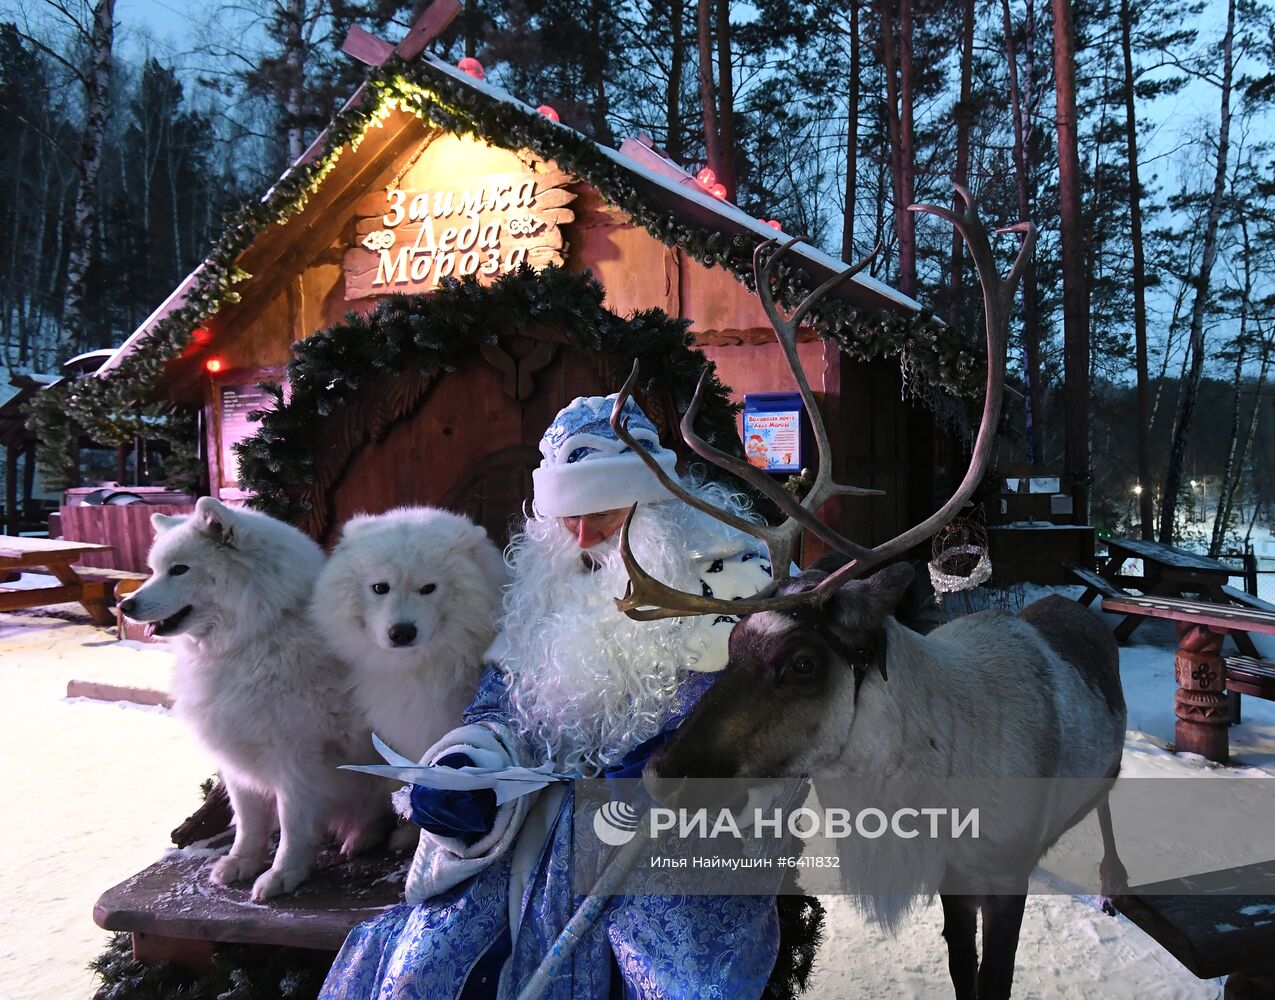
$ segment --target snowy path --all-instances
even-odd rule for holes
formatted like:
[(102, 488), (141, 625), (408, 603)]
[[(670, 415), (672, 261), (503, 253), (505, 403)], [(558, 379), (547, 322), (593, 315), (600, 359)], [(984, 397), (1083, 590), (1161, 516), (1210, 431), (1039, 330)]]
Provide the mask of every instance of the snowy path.
[(76, 677), (163, 687), (170, 660), (165, 652), (120, 646), (107, 630), (33, 614), (0, 614), (0, 687), (5, 707), (5, 724), (0, 733), (0, 797), (4, 810), (4, 859), (0, 867), (0, 994), (8, 1000), (89, 1000), (95, 981), (86, 965), (103, 951), (109, 936), (92, 922), (92, 907), (100, 892), (159, 858), (168, 840), (168, 831), (198, 806), (200, 782), (215, 770), (176, 720), (163, 711), (65, 698), (67, 680)]
[[(2, 841), (6, 849), (0, 872), (0, 982), (5, 1000), (88, 1000), (94, 980), (85, 965), (102, 951), (108, 936), (91, 922), (92, 906), (100, 892), (157, 859), (168, 843), (168, 831), (197, 806), (199, 784), (214, 768), (177, 721), (161, 710), (65, 699), (66, 681), (75, 678), (165, 688), (170, 657), (161, 648), (115, 643), (109, 634), (58, 608), (53, 614), (0, 613), (0, 687), (7, 711), (0, 743), (0, 791), (9, 815)], [(1211, 998), (1221, 996), (1221, 982), (1199, 982), (1128, 921), (1103, 916), (1091, 897), (1058, 895), (1029, 898), (1018, 957), (1015, 998)], [(950, 996), (938, 904), (918, 909), (892, 938), (859, 916), (844, 897), (823, 897), (828, 913), (827, 931), (809, 996), (820, 998), (940, 998)], [(1201, 774), (1201, 761), (1163, 753), (1155, 744), (1173, 737), (1171, 636), (1149, 627), (1137, 635), (1144, 644), (1122, 650), (1122, 673), (1131, 709), (1131, 733), (1126, 748), (1126, 766), (1142, 773)], [(1234, 752), (1246, 763), (1275, 771), (1275, 704), (1245, 700), (1245, 724), (1232, 732)]]

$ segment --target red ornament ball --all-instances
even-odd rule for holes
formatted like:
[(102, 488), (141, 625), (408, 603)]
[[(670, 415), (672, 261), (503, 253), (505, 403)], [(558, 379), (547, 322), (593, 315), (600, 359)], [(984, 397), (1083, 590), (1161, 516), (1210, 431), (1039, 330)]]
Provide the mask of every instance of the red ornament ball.
[(481, 81), (485, 79), (485, 70), (481, 63), (476, 59), (472, 57), (463, 57), (457, 64), (457, 68), (473, 78)]
[(696, 179), (701, 185), (707, 189), (711, 189), (716, 182), (717, 178), (715, 171), (708, 167), (705, 167), (696, 174)]
[(536, 108), (537, 112), (554, 122), (560, 122), (560, 117), (557, 111), (552, 107), (548, 105), (542, 105)]
[(715, 183), (709, 187), (709, 192), (716, 198), (720, 200), (725, 200), (727, 195), (727, 189), (722, 183)]
[(782, 231), (782, 224), (777, 220), (772, 219), (770, 220), (766, 220), (766, 224), (772, 228), (778, 231)]

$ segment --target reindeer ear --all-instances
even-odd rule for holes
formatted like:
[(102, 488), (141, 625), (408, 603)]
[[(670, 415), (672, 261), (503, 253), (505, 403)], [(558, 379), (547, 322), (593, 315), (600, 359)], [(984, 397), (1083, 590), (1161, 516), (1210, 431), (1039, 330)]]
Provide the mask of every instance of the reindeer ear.
[(875, 603), (886, 608), (885, 615), (893, 614), (914, 580), (915, 572), (910, 564), (901, 562), (885, 567), (866, 579), (865, 582), (873, 594)]
[(891, 565), (864, 579), (851, 581), (840, 588), (833, 597), (833, 606), (837, 620), (845, 628), (855, 632), (875, 634), (883, 628), (886, 618), (893, 613), (910, 586), (914, 576), (912, 568), (903, 562)]

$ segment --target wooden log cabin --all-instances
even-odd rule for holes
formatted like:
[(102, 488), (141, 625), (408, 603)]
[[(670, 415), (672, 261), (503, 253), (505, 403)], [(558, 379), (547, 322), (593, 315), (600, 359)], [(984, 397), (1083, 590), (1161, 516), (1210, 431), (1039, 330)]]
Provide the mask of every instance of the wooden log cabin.
[[(375, 71), (331, 127), (252, 211), (259, 223), (247, 239), (243, 222), (102, 367), (96, 378), (125, 378), (131, 357), (173, 342), (155, 391), (162, 399), (199, 408), (207, 492), (231, 502), (248, 497), (233, 445), (255, 432), (248, 413), (271, 404), (258, 382), (289, 382), (289, 363), (306, 365), (302, 344), (321, 330), (331, 337), (359, 337), (358, 317), (367, 317), (392, 295), (433, 296), (446, 278), (472, 278), (485, 287), (520, 264), (591, 273), (605, 290), (605, 309), (622, 318), (653, 309), (683, 321), (733, 397), (796, 388), (743, 266), (758, 243), (779, 235), (772, 226), (717, 198), (645, 140), (627, 140), (619, 150), (599, 146), (499, 90), (425, 53), (408, 67)], [(471, 514), (502, 542), (528, 495), (540, 435), (557, 410), (576, 395), (615, 392), (625, 374), (543, 324), (445, 332), (471, 340), (450, 371), (427, 380), (410, 370), (384, 373), (361, 389), (363, 418), (349, 399), (321, 418), (328, 430), (312, 483), (292, 485), (305, 491), (303, 525), (325, 543), (353, 513), (413, 503), (442, 504)], [(875, 359), (850, 356), (816, 320), (803, 335), (799, 351), (831, 434), (837, 477), (887, 492), (827, 513), (852, 537), (872, 542), (892, 535), (937, 508), (936, 493), (961, 476), (965, 459), (926, 407), (903, 397), (897, 346), (885, 341)], [(863, 273), (837, 287), (832, 298), (878, 329), (906, 329), (920, 305)], [(811, 287), (847, 266), (802, 242), (792, 249), (796, 282)], [(233, 295), (210, 303), (197, 325), (188, 321), (193, 301), (216, 299), (214, 274), (234, 274)], [(675, 412), (657, 405), (655, 415), (670, 442), (677, 437)]]

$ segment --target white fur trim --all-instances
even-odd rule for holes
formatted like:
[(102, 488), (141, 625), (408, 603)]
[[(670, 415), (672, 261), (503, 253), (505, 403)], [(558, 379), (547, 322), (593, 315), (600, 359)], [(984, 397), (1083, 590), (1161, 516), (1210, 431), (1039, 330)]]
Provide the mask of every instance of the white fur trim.
[[(542, 465), (533, 471), (534, 509), (540, 517), (572, 517), (625, 508), (637, 502), (652, 502), (667, 499), (670, 495), (654, 474), (638, 456), (629, 453), (619, 455), (587, 458), (575, 463), (563, 465)], [(662, 448), (652, 456), (671, 477), (676, 477), (676, 454)]]
[[(529, 809), (536, 796), (532, 794), (515, 799), (498, 808), (492, 830), (470, 846), (457, 838), (442, 837), (423, 830), (406, 880), (405, 898), (408, 903), (417, 904), (448, 889), (480, 872), (511, 849)], [(428, 750), (421, 761), (434, 762), (450, 753), (461, 752), (468, 754), (478, 766), (489, 767), (509, 766), (527, 762), (518, 760), (516, 739), (506, 729), (492, 725), (470, 724), (454, 730)]]

